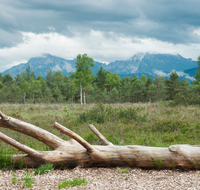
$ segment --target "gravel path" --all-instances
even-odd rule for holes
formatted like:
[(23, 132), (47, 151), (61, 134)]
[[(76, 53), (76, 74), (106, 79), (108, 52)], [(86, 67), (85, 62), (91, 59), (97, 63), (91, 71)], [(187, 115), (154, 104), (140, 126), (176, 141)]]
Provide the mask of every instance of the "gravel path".
[[(88, 190), (114, 190), (121, 189), (119, 190), (131, 189), (138, 190), (143, 189), (154, 190), (158, 189), (181, 190), (185, 189), (190, 190), (200, 189), (200, 171), (191, 170), (187, 171), (175, 170), (144, 170), (137, 168), (129, 168), (128, 173), (123, 173), (123, 168), (122, 170), (114, 168), (82, 168), (78, 167), (71, 170), (55, 170), (49, 174), (41, 175), (35, 175), (33, 178), (35, 182), (30, 188), (24, 187), (24, 186), (20, 179), (24, 174), (27, 171), (25, 170), (6, 171), (0, 170), (0, 189), (3, 190), (34, 189), (40, 190), (50, 190), (58, 189), (58, 182), (62, 181), (66, 178), (70, 180), (74, 178), (85, 178), (88, 183), (86, 186), (79, 186), (67, 188), (64, 189), (75, 189), (79, 190), (83, 189)], [(12, 172), (15, 173), (18, 180), (15, 184), (12, 184), (12, 179), (13, 177)], [(31, 173), (35, 172), (31, 169), (27, 170), (30, 174)]]

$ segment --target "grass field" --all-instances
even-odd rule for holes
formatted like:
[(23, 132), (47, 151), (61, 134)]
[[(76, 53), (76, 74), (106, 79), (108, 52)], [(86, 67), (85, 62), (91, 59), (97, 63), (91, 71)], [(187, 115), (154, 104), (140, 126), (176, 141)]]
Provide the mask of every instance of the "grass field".
[[(65, 140), (69, 140), (69, 138), (52, 127), (55, 121), (70, 129), (78, 134), (91, 144), (100, 144), (99, 139), (88, 129), (88, 124), (92, 124), (111, 142), (116, 145), (124, 145), (128, 144), (135, 145), (155, 146), (166, 147), (173, 144), (188, 144), (195, 145), (200, 144), (200, 106), (181, 106), (171, 107), (169, 102), (159, 102), (161, 103), (149, 104), (131, 104), (133, 103), (121, 104), (98, 105), (92, 104), (85, 105), (73, 104), (32, 104), (28, 105), (10, 104), (0, 104), (0, 111), (7, 115), (35, 125), (44, 129), (56, 135)], [(1, 132), (18, 141), (28, 146), (37, 150), (49, 150), (51, 149), (39, 141), (33, 138), (5, 128), (0, 128)], [(18, 150), (5, 143), (0, 140), (0, 149), (12, 153), (18, 153)]]

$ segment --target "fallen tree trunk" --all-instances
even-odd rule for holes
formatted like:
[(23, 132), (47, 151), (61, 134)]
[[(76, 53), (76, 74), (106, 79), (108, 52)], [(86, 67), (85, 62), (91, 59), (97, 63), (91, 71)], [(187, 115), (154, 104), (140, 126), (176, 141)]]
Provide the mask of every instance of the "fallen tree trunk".
[(38, 151), (24, 145), (0, 132), (0, 139), (28, 155), (17, 155), (13, 156), (14, 163), (18, 163), (22, 159), (27, 167), (37, 167), (47, 162), (53, 163), (58, 166), (60, 165), (70, 167), (74, 167), (80, 165), (84, 167), (101, 166), (101, 167), (124, 166), (136, 167), (155, 168), (153, 167), (162, 168), (174, 168), (178, 167), (185, 168), (193, 168), (200, 167), (200, 147), (187, 145), (173, 145), (167, 148), (159, 147), (152, 147), (135, 145), (119, 146), (114, 145), (105, 138), (93, 125), (89, 125), (89, 127), (102, 142), (105, 145), (91, 145), (78, 135), (77, 134), (56, 122), (52, 126), (73, 139), (65, 141), (49, 132), (31, 124), (7, 116), (0, 112), (0, 127), (8, 128), (20, 132), (37, 139), (52, 148), (52, 151)]

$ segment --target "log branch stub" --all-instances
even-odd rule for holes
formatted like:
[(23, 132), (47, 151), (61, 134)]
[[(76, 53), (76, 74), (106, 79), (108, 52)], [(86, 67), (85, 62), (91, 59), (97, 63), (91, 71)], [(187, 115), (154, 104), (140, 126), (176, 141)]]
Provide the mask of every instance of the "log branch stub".
[(8, 116), (7, 116), (0, 111), (0, 114), (1, 120), (8, 121), (9, 120)]
[(181, 149), (180, 146), (176, 145), (172, 145), (167, 148), (172, 152), (177, 152)]
[(96, 151), (90, 144), (77, 134), (72, 131), (69, 129), (56, 122), (55, 122), (53, 126), (53, 127), (57, 129), (62, 133), (67, 135), (75, 140), (85, 148), (86, 148), (88, 152), (94, 152)]
[(91, 130), (103, 143), (103, 144), (108, 145), (114, 145), (106, 139), (92, 124), (91, 124), (88, 126)]
[(33, 157), (37, 157), (42, 155), (42, 153), (40, 153), (37, 151), (27, 146), (22, 144), (15, 140), (0, 132), (0, 139), (7, 143), (23, 152), (28, 154), (29, 156)]

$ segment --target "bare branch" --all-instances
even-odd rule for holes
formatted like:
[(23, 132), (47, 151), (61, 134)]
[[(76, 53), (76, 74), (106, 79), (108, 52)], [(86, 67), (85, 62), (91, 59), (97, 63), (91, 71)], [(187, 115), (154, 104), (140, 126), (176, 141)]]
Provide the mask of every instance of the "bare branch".
[(17, 132), (23, 133), (36, 139), (42, 142), (47, 145), (53, 149), (55, 149), (64, 144), (67, 142), (62, 139), (43, 129), (36, 126), (19, 120), (11, 117), (10, 116), (8, 120), (8, 116), (4, 115), (1, 111), (0, 113), (1, 118), (0, 121), (0, 127), (8, 128), (12, 130), (19, 131)]
[(30, 156), (33, 157), (37, 157), (42, 155), (42, 154), (35, 150), (27, 146), (20, 143), (4, 134), (0, 132), (0, 139), (14, 147), (26, 153)]
[(10, 119), (0, 111), (0, 116), (2, 120), (7, 121)]
[(106, 139), (92, 124), (91, 123), (88, 127), (92, 130), (97, 137), (106, 145), (114, 145)]
[(85, 148), (86, 148), (88, 152), (92, 152), (96, 151), (92, 146), (81, 137), (80, 136), (69, 129), (63, 126), (56, 122), (55, 122), (53, 127), (57, 129), (62, 133), (67, 135), (75, 140), (79, 143)]

